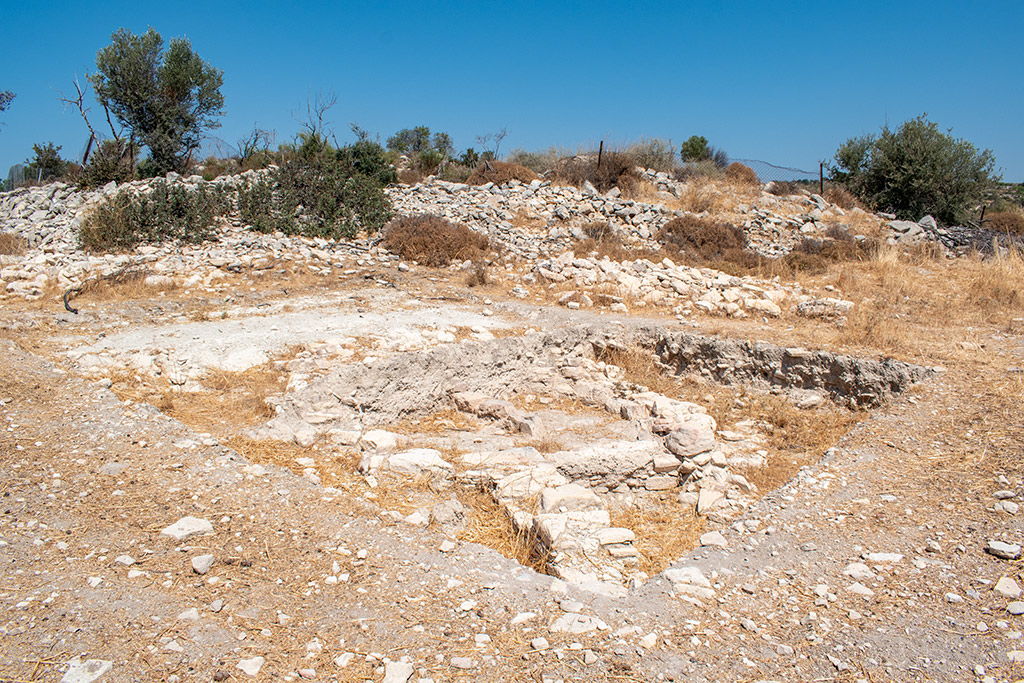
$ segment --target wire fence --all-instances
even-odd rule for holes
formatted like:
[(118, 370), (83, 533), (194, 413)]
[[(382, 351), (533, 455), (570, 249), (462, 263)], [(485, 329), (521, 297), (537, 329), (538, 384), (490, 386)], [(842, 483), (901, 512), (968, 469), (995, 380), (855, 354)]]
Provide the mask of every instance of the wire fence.
[(729, 163), (736, 162), (741, 163), (751, 168), (757, 175), (759, 180), (763, 183), (775, 181), (780, 182), (820, 182), (824, 171), (823, 167), (819, 165), (819, 169), (812, 171), (778, 165), (762, 160), (753, 159), (729, 158)]

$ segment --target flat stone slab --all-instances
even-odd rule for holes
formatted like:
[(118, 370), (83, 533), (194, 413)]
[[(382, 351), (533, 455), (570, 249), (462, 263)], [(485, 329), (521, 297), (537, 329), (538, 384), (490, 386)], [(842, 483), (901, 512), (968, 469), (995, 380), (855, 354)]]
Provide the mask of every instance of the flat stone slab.
[(209, 533), (213, 531), (212, 524), (206, 520), (190, 516), (186, 516), (161, 531), (160, 534), (171, 537), (178, 541), (182, 541), (192, 536), (205, 533)]

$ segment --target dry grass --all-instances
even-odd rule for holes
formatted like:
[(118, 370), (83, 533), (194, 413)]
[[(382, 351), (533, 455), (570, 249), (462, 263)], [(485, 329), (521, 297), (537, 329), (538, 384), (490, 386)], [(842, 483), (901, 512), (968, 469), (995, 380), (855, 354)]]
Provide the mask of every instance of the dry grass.
[(682, 187), (677, 208), (693, 213), (719, 213), (724, 212), (726, 205), (726, 197), (718, 188), (717, 184), (714, 180), (701, 177), (695, 177), (690, 180)]
[(651, 576), (661, 572), (698, 544), (700, 535), (707, 530), (706, 519), (698, 516), (694, 510), (682, 510), (674, 494), (661, 494), (657, 498), (647, 497), (633, 505), (610, 507), (611, 526), (631, 529), (637, 535), (634, 544), (640, 555), (640, 569)]
[(401, 434), (414, 434), (426, 436), (440, 436), (453, 431), (476, 431), (483, 423), (477, 419), (453, 408), (448, 408), (417, 417), (407, 418), (389, 427), (389, 431)]
[(844, 210), (849, 210), (855, 207), (863, 207), (857, 198), (846, 188), (839, 185), (830, 184), (825, 187), (823, 198), (835, 205)]
[[(460, 488), (457, 495), (461, 503), (468, 508), (469, 512), (465, 527), (459, 534), (459, 540), (470, 543), (476, 543), (492, 548), (504, 556), (541, 573), (546, 573), (550, 555), (542, 551), (536, 535), (531, 532), (517, 528), (509, 512), (496, 501), (489, 491), (477, 488)], [(535, 510), (537, 501), (528, 501), (522, 506), (529, 511)]]
[(438, 216), (426, 214), (417, 216), (402, 216), (389, 223), (384, 230), (384, 246), (404, 259), (417, 262), (428, 267), (444, 267), (452, 262), (484, 257), (492, 251), (492, 247), (487, 237), (470, 229), (463, 225), (454, 223)]
[(539, 178), (538, 174), (527, 167), (517, 164), (493, 160), (488, 162), (482, 162), (465, 181), (470, 185), (482, 185), (489, 182), (498, 185), (502, 185), (512, 180), (528, 183)]
[(960, 325), (983, 324), (1008, 325), (1014, 317), (1019, 317), (1024, 301), (1024, 254), (1019, 250), (998, 253), (988, 257), (978, 254), (951, 260), (926, 247), (916, 250), (904, 250), (882, 244), (870, 260), (842, 264), (832, 269), (827, 277), (845, 297), (857, 303), (844, 326), (836, 330), (831, 343), (875, 349), (890, 354), (915, 354), (938, 338), (949, 340), (948, 328), (953, 321)]
[(28, 249), (28, 241), (23, 237), (9, 233), (0, 233), (0, 255), (5, 255), (20, 256), (25, 254)]
[(664, 372), (652, 353), (643, 348), (635, 347), (620, 349), (608, 348), (598, 356), (597, 360), (622, 368), (624, 381), (643, 387), (655, 392), (670, 396), (679, 391), (680, 381)]
[(1024, 207), (1016, 205), (1010, 205), (1004, 210), (996, 211), (986, 214), (982, 224), (983, 227), (999, 232), (1020, 235), (1024, 235)]

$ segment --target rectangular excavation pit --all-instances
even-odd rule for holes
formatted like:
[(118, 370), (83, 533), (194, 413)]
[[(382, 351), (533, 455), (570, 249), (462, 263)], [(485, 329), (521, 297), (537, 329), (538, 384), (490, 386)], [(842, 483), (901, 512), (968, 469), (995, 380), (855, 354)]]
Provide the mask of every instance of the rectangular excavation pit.
[[(661, 391), (663, 381), (695, 376), (738, 393), (731, 400), (749, 403), (760, 401), (772, 411), (789, 411), (813, 433), (816, 415), (845, 431), (866, 408), (875, 407), (929, 374), (929, 369), (896, 361), (865, 360), (839, 354), (679, 333), (652, 326), (635, 329), (582, 327), (505, 339), (460, 343), (339, 365), (271, 400), (277, 415), (248, 436), (356, 451), (361, 474), (374, 486), (403, 486), (403, 481), (424, 476), (488, 491), (511, 521), (510, 532), (537, 544), (531, 555), (544, 556), (550, 573), (596, 591), (620, 596), (674, 559), (664, 553), (682, 551), (680, 534), (692, 542), (706, 522), (722, 523), (739, 516), (774, 480), (756, 475), (769, 459), (768, 440), (756, 419), (720, 426), (698, 396), (667, 395), (642, 384), (623, 367), (637, 360), (648, 363)], [(452, 429), (421, 426), (439, 414), (447, 414)], [(828, 446), (811, 449), (792, 464), (814, 462)], [(409, 523), (427, 523), (432, 515), (427, 507)], [(658, 530), (644, 529), (655, 519)]]

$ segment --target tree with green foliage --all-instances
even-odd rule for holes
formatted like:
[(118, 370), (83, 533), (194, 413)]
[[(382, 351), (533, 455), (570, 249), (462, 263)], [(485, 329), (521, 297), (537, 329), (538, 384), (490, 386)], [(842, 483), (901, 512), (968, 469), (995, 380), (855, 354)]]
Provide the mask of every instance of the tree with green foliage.
[(27, 177), (37, 180), (48, 180), (61, 177), (66, 173), (70, 164), (60, 156), (61, 146), (57, 146), (52, 141), (42, 145), (38, 144), (33, 145), (34, 158), (25, 161)]
[(711, 162), (720, 169), (724, 169), (729, 163), (728, 155), (724, 150), (716, 148), (710, 145), (705, 137), (694, 135), (689, 138), (682, 144), (680, 152), (681, 160), (687, 163), (692, 163)]
[(849, 139), (838, 148), (830, 174), (832, 179), (844, 185), (875, 209), (890, 212), (904, 219), (917, 220), (928, 214), (947, 225), (967, 222), (998, 179), (994, 172), (994, 154), (988, 149), (980, 151), (971, 143), (941, 131), (936, 123), (929, 121), (926, 114), (900, 124), (896, 132), (884, 126), (880, 135), (866, 135)]
[(202, 60), (193, 50), (188, 39), (173, 39), (165, 51), (162, 36), (151, 28), (143, 35), (137, 36), (123, 28), (113, 33), (111, 45), (97, 52), (97, 73), (90, 76), (97, 98), (130, 133), (132, 141), (149, 149), (152, 163), (150, 169), (153, 174), (184, 170), (192, 154), (201, 144), (203, 131), (220, 125), (216, 119), (223, 114), (224, 97), (219, 91), (223, 84), (223, 73)]
[(681, 146), (681, 159), (685, 162), (698, 162), (710, 158), (710, 153), (707, 138), (695, 135), (687, 139)]
[(418, 126), (413, 128), (400, 130), (387, 139), (387, 148), (391, 152), (408, 156), (411, 160), (414, 169), (421, 173), (427, 174), (434, 173), (442, 162), (453, 155), (454, 147), (452, 139), (448, 133), (438, 132), (432, 135), (429, 126)]

